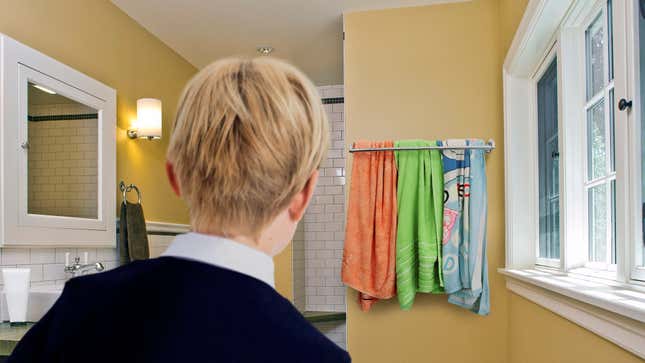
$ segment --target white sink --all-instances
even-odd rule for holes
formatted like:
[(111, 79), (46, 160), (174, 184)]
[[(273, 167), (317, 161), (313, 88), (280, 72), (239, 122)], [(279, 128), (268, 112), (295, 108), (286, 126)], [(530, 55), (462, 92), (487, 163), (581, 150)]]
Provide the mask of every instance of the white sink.
[[(61, 294), (64, 285), (52, 285), (50, 286), (37, 286), (31, 287), (29, 297), (27, 313), (27, 320), (30, 322), (35, 322), (40, 320), (54, 304)], [(0, 292), (0, 320), (4, 321), (8, 321), (9, 319), (6, 300), (3, 292)]]

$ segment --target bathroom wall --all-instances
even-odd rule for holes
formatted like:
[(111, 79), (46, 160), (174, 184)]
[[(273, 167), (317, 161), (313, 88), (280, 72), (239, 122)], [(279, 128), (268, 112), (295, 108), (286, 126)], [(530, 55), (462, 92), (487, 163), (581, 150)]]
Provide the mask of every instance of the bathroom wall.
[(318, 87), (329, 120), (331, 141), (330, 147), (326, 160), (321, 164), (319, 181), (313, 197), (303, 219), (305, 266), (305, 294), (306, 298), (305, 309), (309, 311), (345, 311), (345, 291), (340, 276), (343, 249), (345, 210), (344, 204), (345, 184), (345, 167), (344, 110), (343, 89), (342, 85)]
[[(150, 221), (177, 223), (189, 223), (186, 206), (171, 190), (166, 180), (164, 167), (166, 150), (180, 92), (190, 77), (196, 73), (197, 69), (115, 6), (110, 1), (94, 0), (59, 0), (55, 1), (27, 0), (16, 1), (0, 0), (0, 32), (44, 53), (116, 89), (117, 93), (117, 178), (114, 182), (114, 192), (118, 193), (118, 181), (137, 184), (142, 191), (146, 219)], [(126, 137), (126, 131), (136, 117), (136, 100), (143, 97), (152, 97), (161, 99), (163, 103), (163, 137), (160, 141), (131, 140)], [(292, 298), (291, 251), (290, 246), (284, 253), (276, 257), (276, 284), (278, 291), (288, 298)], [(19, 252), (19, 263), (33, 263), (40, 260), (25, 256), (39, 256), (41, 251), (33, 249)], [(105, 261), (111, 261), (114, 250), (96, 253)], [(15, 265), (13, 257), (0, 259), (0, 265)], [(56, 264), (48, 254), (47, 264)], [(6, 255), (14, 256), (14, 251), (10, 250)], [(47, 266), (47, 271), (58, 270)]]
[(298, 225), (293, 238), (291, 246), (292, 246), (292, 259), (293, 281), (293, 303), (299, 311), (306, 311), (306, 284), (305, 251), (304, 221), (301, 221)]
[[(504, 216), (502, 63), (529, 0), (474, 0), (469, 2), (404, 9), (352, 13), (345, 16), (345, 92), (348, 142), (358, 139), (471, 137), (494, 138), (498, 148), (487, 157), (489, 274), (491, 286), (491, 314), (487, 317), (479, 317), (448, 304), (443, 296), (419, 295), (411, 312), (401, 312), (395, 301), (377, 303), (369, 313), (363, 313), (354, 302), (356, 293), (348, 289), (348, 348), (355, 362), (379, 361), (386, 362), (476, 362), (480, 363), (585, 362), (637, 362), (641, 360), (613, 344), (543, 308), (507, 291), (497, 269), (504, 266)], [(351, 176), (351, 159), (346, 172)]]
[[(349, 289), (347, 296), (348, 348), (355, 362), (454, 362), (507, 363), (508, 297), (503, 278), (495, 271), (504, 265), (504, 218), (503, 129), (501, 69), (503, 56), (500, 52), (500, 4), (498, 0), (476, 0), (465, 2), (388, 10), (349, 13), (344, 16), (345, 38), (345, 67), (346, 137), (348, 143), (360, 139), (377, 140), (462, 138), (466, 137), (493, 138), (499, 147), (486, 157), (488, 182), (488, 255), (491, 292), (491, 315), (482, 317), (448, 303), (445, 295), (418, 294), (411, 311), (401, 311), (396, 299), (376, 303), (369, 312), (362, 312), (356, 302), (356, 292)], [(351, 159), (346, 174), (351, 177)]]
[[(293, 282), (294, 304), (301, 311), (332, 312), (345, 312), (345, 291), (340, 276), (344, 239), (345, 205), (344, 197), (345, 191), (345, 157), (344, 94), (342, 85), (317, 87), (330, 123), (331, 146), (326, 159), (321, 163), (319, 182), (311, 202), (302, 220), (299, 224), (293, 239)], [(346, 321), (319, 322), (313, 325), (340, 347), (346, 348)]]

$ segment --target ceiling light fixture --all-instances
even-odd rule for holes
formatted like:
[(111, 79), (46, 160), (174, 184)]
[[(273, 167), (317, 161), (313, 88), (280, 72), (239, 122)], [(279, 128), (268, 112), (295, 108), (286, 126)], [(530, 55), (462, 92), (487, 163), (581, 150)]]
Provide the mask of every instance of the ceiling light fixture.
[(274, 48), (270, 46), (261, 46), (257, 48), (257, 51), (262, 55), (267, 56), (271, 53), (273, 52)]

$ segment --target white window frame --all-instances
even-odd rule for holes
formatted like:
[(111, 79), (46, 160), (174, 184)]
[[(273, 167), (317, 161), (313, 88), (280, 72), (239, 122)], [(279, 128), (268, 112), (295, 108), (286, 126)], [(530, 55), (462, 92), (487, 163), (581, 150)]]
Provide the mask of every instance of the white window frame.
[[(523, 18), (504, 63), (503, 74), (504, 82), (506, 222), (506, 268), (499, 270), (506, 276), (509, 289), (604, 337), (645, 359), (645, 304), (632, 296), (645, 297), (645, 269), (636, 268), (636, 238), (642, 235), (640, 218), (641, 186), (640, 113), (615, 111), (616, 231), (616, 269), (588, 263), (587, 181), (586, 116), (585, 31), (606, 0), (530, 0)], [(560, 165), (560, 260), (539, 259), (539, 211), (537, 123), (537, 81), (554, 56), (558, 59), (558, 113)], [(628, 19), (627, 14), (634, 14), (635, 0), (614, 1), (613, 9), (614, 49), (614, 103), (621, 98), (637, 100), (638, 85), (632, 81), (638, 74), (638, 62), (634, 62), (634, 40), (637, 33), (633, 19)], [(608, 65), (605, 60), (605, 75)]]
[[(588, 137), (588, 111), (596, 104), (602, 100), (604, 103), (604, 121), (608, 123), (611, 108), (608, 102), (611, 90), (614, 90), (614, 99), (615, 97), (615, 76), (613, 80), (607, 80), (609, 70), (608, 53), (604, 52), (605, 61), (603, 64), (603, 86), (597, 95), (593, 95), (588, 99), (585, 95), (583, 132), (582, 133), (585, 154), (589, 152)], [(604, 40), (605, 44), (609, 44), (608, 39), (608, 29), (606, 1), (600, 0), (596, 0), (591, 8), (587, 10), (581, 27), (580, 28), (581, 34), (579, 35), (586, 48), (586, 31), (597, 18), (601, 16), (604, 32)], [(588, 208), (589, 204), (588, 195), (589, 190), (596, 186), (604, 184), (611, 186), (611, 181), (615, 181), (617, 174), (615, 170), (608, 173), (607, 175), (591, 180), (589, 176), (588, 163), (586, 159), (583, 164), (584, 176), (585, 220), (589, 221)], [(615, 274), (610, 273), (616, 271), (616, 264), (600, 262), (586, 261), (585, 268), (590, 269), (608, 271), (607, 276), (615, 279)], [(608, 124), (605, 124), (605, 140), (607, 160), (606, 160), (608, 167), (611, 163), (611, 148), (614, 147), (611, 140)], [(610, 258), (613, 253), (612, 248), (612, 226), (608, 223), (608, 227), (606, 239), (607, 248)], [(580, 70), (584, 70), (585, 74), (585, 78), (584, 87), (586, 96), (587, 83), (586, 56), (581, 59)], [(587, 242), (585, 247), (588, 247), (590, 243), (589, 228), (587, 228)], [(616, 203), (613, 195), (607, 200), (612, 200)], [(611, 194), (611, 188), (608, 189), (607, 194)], [(591, 252), (587, 248), (587, 256)], [(608, 212), (608, 218), (612, 217)]]

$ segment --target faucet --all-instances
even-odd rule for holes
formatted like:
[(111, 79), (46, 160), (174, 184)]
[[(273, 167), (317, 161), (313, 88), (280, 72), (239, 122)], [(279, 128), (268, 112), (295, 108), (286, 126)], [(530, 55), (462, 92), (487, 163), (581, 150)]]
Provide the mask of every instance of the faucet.
[(77, 273), (81, 273), (94, 270), (100, 272), (105, 269), (104, 265), (100, 262), (89, 264), (80, 264), (80, 258), (76, 257), (73, 264), (65, 264), (64, 271), (73, 275), (76, 275)]

